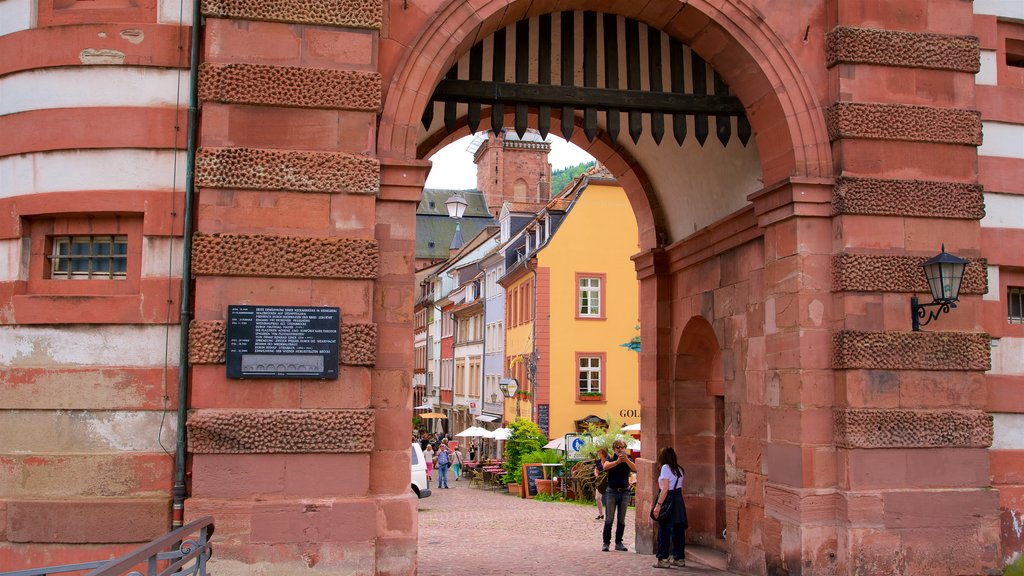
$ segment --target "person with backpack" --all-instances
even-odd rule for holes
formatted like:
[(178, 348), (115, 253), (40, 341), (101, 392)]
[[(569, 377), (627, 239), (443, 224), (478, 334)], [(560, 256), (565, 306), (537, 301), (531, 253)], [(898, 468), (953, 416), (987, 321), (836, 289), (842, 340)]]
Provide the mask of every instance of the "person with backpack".
[(441, 442), (437, 450), (438, 485), (438, 489), (449, 489), (447, 474), (448, 468), (451, 462), (451, 450), (448, 445), (448, 441), (446, 437)]
[[(682, 493), (682, 487), (685, 473), (683, 468), (679, 466), (676, 453), (672, 447), (666, 447), (661, 450), (658, 461), (660, 471), (658, 479), (659, 490), (650, 515), (659, 525), (655, 568), (685, 567), (685, 532), (688, 527), (688, 521)], [(671, 546), (673, 559), (668, 558)]]
[(455, 478), (455, 481), (459, 481), (460, 476), (463, 463), (463, 458), (460, 451), (457, 449), (451, 450), (450, 460)]

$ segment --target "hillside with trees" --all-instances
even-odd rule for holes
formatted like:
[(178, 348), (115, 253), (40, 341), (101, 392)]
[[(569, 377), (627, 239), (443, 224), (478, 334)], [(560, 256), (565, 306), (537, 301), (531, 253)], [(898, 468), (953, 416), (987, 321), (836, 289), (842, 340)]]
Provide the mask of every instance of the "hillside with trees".
[(552, 171), (552, 196), (557, 194), (568, 184), (580, 175), (595, 165), (595, 162), (582, 163)]

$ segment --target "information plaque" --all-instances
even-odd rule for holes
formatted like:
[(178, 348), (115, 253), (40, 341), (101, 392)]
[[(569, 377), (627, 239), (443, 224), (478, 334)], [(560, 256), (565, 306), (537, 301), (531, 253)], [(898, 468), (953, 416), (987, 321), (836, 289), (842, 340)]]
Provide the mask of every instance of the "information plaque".
[(232, 305), (228, 307), (226, 359), (228, 378), (291, 378), (334, 379), (338, 378), (340, 312), (338, 308), (320, 307), (252, 306)]

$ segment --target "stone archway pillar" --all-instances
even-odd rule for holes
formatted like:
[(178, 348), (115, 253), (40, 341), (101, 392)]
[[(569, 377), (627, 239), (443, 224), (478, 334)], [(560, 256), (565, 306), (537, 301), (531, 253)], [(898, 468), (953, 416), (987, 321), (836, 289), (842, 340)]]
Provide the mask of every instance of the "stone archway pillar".
[[(823, 561), (817, 557), (831, 552), (834, 562), (836, 545), (834, 502), (836, 477), (832, 408), (834, 397), (832, 377), (831, 276), (832, 233), (831, 214), (832, 185), (830, 180), (793, 178), (751, 195), (759, 225), (764, 231), (763, 346), (749, 346), (747, 362), (747, 405), (737, 424), (747, 434), (749, 426), (759, 430), (764, 440), (762, 458), (764, 474), (763, 502), (756, 491), (747, 490), (748, 498), (730, 501), (727, 524), (733, 546), (751, 549), (734, 551), (738, 557), (752, 559), (762, 553), (768, 573), (800, 574), (802, 566)], [(760, 536), (751, 532), (762, 515), (764, 519)]]
[(640, 285), (639, 301), (646, 304), (640, 306), (641, 334), (639, 393), (643, 426), (641, 432), (642, 456), (637, 460), (636, 521), (635, 550), (642, 554), (654, 554), (656, 547), (656, 526), (647, 513), (653, 502), (658, 472), (656, 468), (657, 452), (661, 447), (673, 445), (671, 385), (674, 350), (672, 334), (672, 279), (668, 269), (668, 257), (663, 249), (655, 248), (633, 257)]

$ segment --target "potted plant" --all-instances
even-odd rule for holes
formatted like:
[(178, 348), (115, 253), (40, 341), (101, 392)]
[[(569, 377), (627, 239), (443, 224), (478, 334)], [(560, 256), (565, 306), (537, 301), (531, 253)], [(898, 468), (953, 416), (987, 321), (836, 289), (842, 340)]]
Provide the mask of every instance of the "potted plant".
[(592, 401), (603, 400), (604, 396), (603, 392), (579, 392), (579, 399), (582, 401)]

